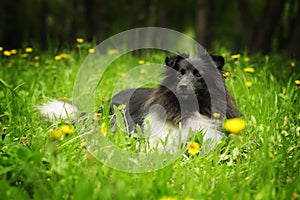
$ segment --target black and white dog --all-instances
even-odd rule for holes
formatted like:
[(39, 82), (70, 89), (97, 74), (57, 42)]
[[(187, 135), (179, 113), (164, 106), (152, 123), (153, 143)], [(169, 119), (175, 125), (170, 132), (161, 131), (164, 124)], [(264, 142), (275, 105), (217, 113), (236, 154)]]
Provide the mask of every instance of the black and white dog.
[[(174, 152), (179, 145), (185, 143), (188, 139), (190, 131), (202, 131), (204, 134), (204, 141), (211, 139), (218, 142), (224, 135), (219, 124), (214, 123), (212, 119), (213, 114), (212, 103), (225, 106), (223, 110), (218, 110), (217, 116), (231, 118), (235, 118), (239, 117), (239, 112), (233, 98), (224, 84), (222, 73), (222, 69), (225, 63), (222, 56), (209, 55), (203, 56), (198, 59), (190, 59), (188, 55), (182, 54), (173, 56), (168, 56), (165, 60), (166, 68), (162, 75), (164, 77), (160, 84), (155, 88), (137, 88), (124, 90), (114, 96), (111, 100), (111, 104), (110, 114), (114, 114), (113, 106), (125, 105), (125, 120), (127, 124), (129, 132), (135, 131), (138, 124), (142, 128), (143, 132), (147, 132), (150, 146), (153, 147), (164, 148), (169, 151)], [(53, 101), (40, 106), (40, 110), (43, 116), (50, 117), (50, 122), (57, 118), (61, 118), (65, 116), (76, 117), (71, 114), (78, 111), (76, 106), (59, 101)], [(209, 72), (214, 71), (213, 76)], [(214, 96), (214, 102), (211, 101)], [(223, 95), (218, 95), (223, 92)]]

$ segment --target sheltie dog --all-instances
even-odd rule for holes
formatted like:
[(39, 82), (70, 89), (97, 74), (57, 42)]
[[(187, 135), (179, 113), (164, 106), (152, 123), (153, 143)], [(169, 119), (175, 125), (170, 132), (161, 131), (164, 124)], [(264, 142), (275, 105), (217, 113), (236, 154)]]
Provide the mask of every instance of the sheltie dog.
[[(159, 85), (155, 88), (135, 88), (122, 91), (115, 95), (111, 100), (110, 114), (114, 116), (114, 106), (125, 105), (124, 121), (126, 124), (129, 132), (135, 132), (138, 125), (149, 140), (150, 147), (164, 148), (168, 151), (172, 152), (176, 151), (177, 147), (187, 142), (191, 131), (200, 131), (204, 134), (203, 138), (203, 142), (209, 139), (215, 141), (219, 141), (226, 133), (222, 133), (222, 127), (211, 118), (215, 114), (220, 118), (238, 118), (240, 115), (234, 100), (224, 83), (222, 71), (225, 62), (223, 56), (210, 55), (206, 55), (196, 59), (190, 59), (187, 54), (180, 54), (172, 56), (167, 56), (165, 60), (166, 67), (164, 72), (162, 73), (163, 79)], [(41, 114), (53, 121), (54, 118), (61, 118), (65, 116), (70, 116), (76, 118), (70, 113), (79, 111), (76, 106), (60, 101), (52, 101), (39, 107)], [(219, 113), (213, 113), (213, 102), (217, 107), (223, 104), (224, 108), (216, 111)], [(209, 73), (214, 70), (216, 73)], [(223, 96), (219, 94), (223, 92)]]

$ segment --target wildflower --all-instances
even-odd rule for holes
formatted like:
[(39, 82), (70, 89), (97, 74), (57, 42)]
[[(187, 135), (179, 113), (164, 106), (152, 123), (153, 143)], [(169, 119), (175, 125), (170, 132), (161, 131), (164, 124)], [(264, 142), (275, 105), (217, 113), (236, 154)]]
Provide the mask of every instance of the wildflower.
[(30, 53), (34, 50), (30, 47), (26, 47), (28, 48), (25, 48), (25, 52), (28, 53)]
[(65, 95), (62, 99), (64, 101), (68, 101), (68, 99)]
[(235, 54), (231, 56), (232, 59), (236, 59), (240, 58), (240, 54)]
[(17, 54), (17, 50), (16, 49), (12, 49), (10, 50), (11, 54)]
[(8, 58), (11, 54), (11, 52), (7, 50), (6, 49), (3, 53), (5, 57), (6, 55)]
[(107, 135), (107, 129), (106, 124), (104, 121), (101, 125), (100, 130), (101, 128), (101, 132), (104, 137)]
[(286, 94), (287, 89), (285, 88), (287, 87), (282, 87), (282, 93), (285, 94)]
[(255, 69), (251, 67), (247, 67), (249, 68), (244, 68), (244, 72), (253, 73), (254, 73)]
[(112, 49), (108, 51), (109, 56), (110, 55), (117, 54), (118, 52), (118, 50), (116, 49)]
[(76, 38), (76, 42), (80, 44), (82, 44), (84, 41), (84, 39), (82, 38)]
[(295, 62), (292, 62), (290, 63), (291, 67), (295, 67)]
[(293, 192), (292, 197), (293, 200), (298, 200), (299, 198), (299, 194), (297, 192)]
[(189, 197), (185, 197), (184, 200), (194, 200), (194, 198)]
[(295, 83), (296, 85), (300, 85), (300, 80), (296, 80)]
[(220, 117), (220, 113), (213, 113), (213, 117), (216, 119), (219, 119)]
[(80, 145), (81, 147), (85, 147), (87, 143), (85, 142), (81, 142)]
[(118, 106), (118, 110), (124, 110), (126, 106), (125, 104), (121, 104)]
[(144, 60), (140, 60), (139, 59), (138, 64), (142, 65), (146, 63), (145, 62)]
[(246, 62), (246, 63), (250, 61), (250, 58), (248, 57), (244, 57), (244, 62)]
[(73, 133), (75, 131), (68, 125), (62, 125), (61, 127), (61, 131), (66, 134), (68, 135)]
[(28, 56), (28, 54), (26, 53), (24, 53), (22, 54), (21, 55), (22, 58), (27, 58)]
[(59, 55), (58, 55), (53, 58), (57, 61), (58, 61), (62, 59), (63, 58)]
[(88, 48), (88, 52), (91, 54), (95, 53), (95, 49), (90, 48), (89, 50)]
[(246, 81), (246, 84), (247, 88), (251, 88), (253, 84), (253, 83), (248, 81), (247, 83)]
[(221, 56), (225, 58), (226, 56), (227, 58), (227, 54), (226, 53), (222, 53)]
[(274, 154), (270, 154), (269, 157), (270, 159), (274, 159), (275, 157), (275, 155)]
[(3, 47), (0, 46), (0, 51), (3, 51)]
[(173, 169), (178, 169), (178, 164), (175, 164), (173, 167)]
[(200, 144), (196, 142), (190, 142), (188, 146), (188, 153), (192, 155), (196, 155), (195, 154), (199, 153), (200, 148)]
[(140, 72), (141, 74), (145, 74), (146, 70), (145, 69), (141, 69)]
[(67, 59), (70, 58), (70, 55), (68, 54), (62, 53), (61, 55), (60, 53), (60, 57), (63, 59)]
[(246, 123), (243, 119), (237, 118), (231, 118), (233, 119), (229, 119), (225, 121), (224, 125), (224, 129), (229, 132), (233, 134), (238, 134), (246, 127)]
[(127, 74), (125, 72), (121, 72), (119, 73), (121, 77), (123, 77)]
[(176, 200), (178, 198), (174, 197), (163, 197), (158, 200)]
[(61, 138), (62, 136), (62, 132), (59, 130), (52, 130), (50, 133), (50, 137), (55, 140), (57, 140)]
[(39, 56), (35, 56), (34, 59), (35, 60), (37, 61), (41, 59), (40, 58)]
[(223, 75), (224, 78), (228, 77), (230, 74), (229, 72), (224, 72)]

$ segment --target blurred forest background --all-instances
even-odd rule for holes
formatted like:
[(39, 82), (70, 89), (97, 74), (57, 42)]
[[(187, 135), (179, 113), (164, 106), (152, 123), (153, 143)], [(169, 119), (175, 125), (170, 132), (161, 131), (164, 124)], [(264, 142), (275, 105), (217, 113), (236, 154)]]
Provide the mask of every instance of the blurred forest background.
[(155, 26), (169, 28), (182, 32), (194, 38), (208, 49), (220, 46), (236, 51), (246, 50), (252, 53), (286, 52), (293, 56), (300, 56), (300, 5), (299, 0), (189, 0), (182, 1), (174, 0), (69, 0), (1, 0), (0, 13), (0, 45), (7, 49), (14, 48), (19, 48), (25, 45), (33, 45), (45, 50), (53, 47), (58, 48), (68, 47), (73, 44), (76, 37), (82, 37), (89, 41), (98, 43), (112, 35), (132, 28), (148, 26)]

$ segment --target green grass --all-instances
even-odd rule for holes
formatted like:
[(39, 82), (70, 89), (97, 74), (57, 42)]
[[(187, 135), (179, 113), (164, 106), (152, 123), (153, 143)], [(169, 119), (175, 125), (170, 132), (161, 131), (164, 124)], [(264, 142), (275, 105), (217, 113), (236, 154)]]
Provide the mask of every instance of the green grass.
[[(87, 54), (88, 44), (84, 44), (70, 51), (58, 52), (69, 54), (68, 58), (55, 61), (55, 52), (40, 52), (35, 48), (26, 58), (22, 58), (22, 51), (8, 57), (2, 56), (0, 61), (0, 123), (2, 139), (0, 139), (0, 199), (168, 199), (245, 199), (297, 199), (300, 192), (300, 119), (299, 88), (294, 81), (300, 78), (298, 61), (293, 69), (290, 65), (293, 59), (281, 55), (259, 56), (250, 56), (250, 61), (246, 62), (244, 54), (236, 60), (230, 57), (230, 52), (220, 48), (219, 53), (227, 54), (225, 69), (231, 73), (225, 82), (236, 99), (239, 108), (247, 124), (246, 129), (237, 136), (230, 136), (228, 145), (219, 147), (205, 156), (181, 156), (172, 164), (162, 169), (147, 173), (138, 174), (122, 172), (108, 167), (97, 160), (87, 151), (75, 132), (56, 140), (50, 137), (51, 131), (60, 125), (46, 123), (39, 115), (36, 109), (41, 103), (46, 102), (48, 98), (60, 99), (65, 97), (72, 101), (73, 85), (81, 62)], [(123, 56), (112, 64), (105, 82), (102, 87), (97, 89), (97, 106), (101, 106), (101, 99), (108, 100), (116, 82), (126, 71), (138, 65), (139, 60), (150, 62), (163, 63), (165, 53), (147, 53), (134, 55), (130, 54)], [(146, 66), (139, 78), (153, 77), (151, 70)], [(254, 73), (243, 72), (246, 67), (256, 68)], [(131, 139), (120, 136), (119, 145)], [(252, 88), (247, 88), (246, 82), (253, 82)], [(101, 116), (101, 120), (107, 120), (107, 116)], [(120, 84), (125, 88), (131, 86)]]

